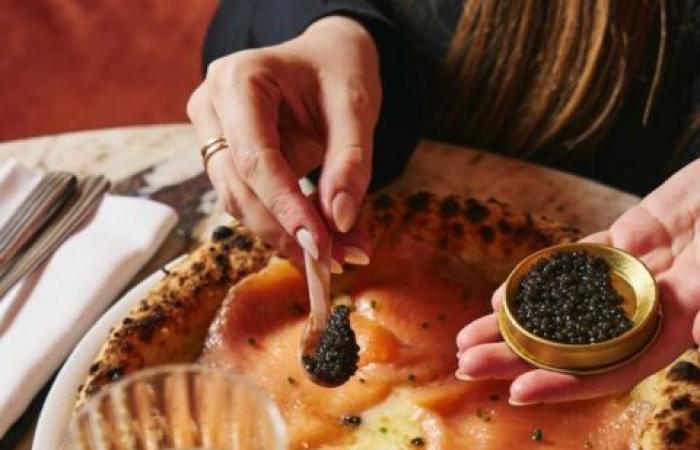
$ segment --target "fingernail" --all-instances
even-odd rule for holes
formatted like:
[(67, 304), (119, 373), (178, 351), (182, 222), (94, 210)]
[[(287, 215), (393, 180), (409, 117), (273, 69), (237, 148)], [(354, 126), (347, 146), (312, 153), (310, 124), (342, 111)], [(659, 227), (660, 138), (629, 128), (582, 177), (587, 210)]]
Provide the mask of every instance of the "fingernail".
[(296, 234), (296, 238), (299, 244), (313, 259), (318, 260), (319, 255), (318, 248), (310, 232), (305, 228), (300, 228)]
[(370, 261), (369, 257), (363, 250), (358, 247), (352, 246), (344, 247), (344, 259), (346, 263), (357, 265), (368, 265)]
[(455, 377), (460, 380), (465, 381), (472, 381), (476, 380), (472, 377), (463, 373), (458, 370), (458, 371), (455, 372)]
[(357, 212), (355, 202), (351, 196), (346, 191), (342, 191), (337, 193), (332, 201), (331, 206), (333, 218), (336, 226), (340, 232), (344, 233), (350, 230), (354, 224)]
[(331, 257), (331, 263), (330, 270), (331, 268), (331, 273), (335, 274), (339, 274), (343, 273), (343, 268), (341, 264), (335, 259)]
[(511, 398), (509, 398), (508, 401), (509, 404), (513, 406), (525, 406), (532, 405), (535, 403), (527, 402), (523, 402), (515, 400)]

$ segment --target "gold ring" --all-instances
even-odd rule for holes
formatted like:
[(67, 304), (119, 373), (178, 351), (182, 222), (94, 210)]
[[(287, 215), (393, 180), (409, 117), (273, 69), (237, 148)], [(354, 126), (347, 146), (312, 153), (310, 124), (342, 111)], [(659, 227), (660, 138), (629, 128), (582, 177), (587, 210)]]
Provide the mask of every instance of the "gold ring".
[(207, 169), (208, 161), (214, 154), (221, 150), (228, 149), (229, 147), (227, 140), (223, 137), (218, 137), (209, 140), (201, 149), (200, 151), (204, 168), (206, 171)]
[(221, 136), (222, 137), (215, 137), (210, 139), (201, 147), (200, 152), (200, 153), (203, 159), (204, 158), (208, 150), (212, 147), (218, 144), (224, 143), (228, 143), (225, 137)]

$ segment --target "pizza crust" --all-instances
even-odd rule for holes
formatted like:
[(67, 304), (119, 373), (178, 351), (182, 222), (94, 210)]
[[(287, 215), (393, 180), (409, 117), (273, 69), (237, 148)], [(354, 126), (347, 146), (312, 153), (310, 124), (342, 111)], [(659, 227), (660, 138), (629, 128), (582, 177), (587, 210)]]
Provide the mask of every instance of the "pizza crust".
[(654, 450), (658, 449), (677, 450), (695, 450), (700, 449), (700, 351), (696, 348), (691, 348), (673, 363), (663, 370), (651, 376), (638, 385), (632, 393), (633, 398), (647, 402), (652, 405), (652, 409), (649, 420), (640, 429), (639, 450)]
[(169, 363), (193, 361), (201, 350), (208, 328), (222, 301), (231, 286), (249, 274), (259, 270), (267, 264), (273, 252), (242, 225), (216, 228), (210, 241), (194, 251), (170, 269), (163, 269), (165, 276), (146, 296), (137, 303), (123, 320), (111, 328), (107, 339), (90, 368), (84, 383), (79, 388), (76, 409), (103, 386), (120, 379), (125, 375), (144, 368)]

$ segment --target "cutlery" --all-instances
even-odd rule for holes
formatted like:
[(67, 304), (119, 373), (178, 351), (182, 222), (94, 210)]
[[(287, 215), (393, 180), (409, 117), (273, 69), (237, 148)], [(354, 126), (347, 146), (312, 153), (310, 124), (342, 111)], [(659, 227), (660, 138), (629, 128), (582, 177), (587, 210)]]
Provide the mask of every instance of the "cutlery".
[(75, 175), (65, 172), (52, 172), (45, 175), (22, 203), (0, 231), (0, 273), (5, 269), (5, 265), (11, 261), (27, 243), (34, 236), (48, 223), (75, 192), (77, 181)]
[(19, 281), (27, 274), (32, 272), (42, 263), (74, 232), (80, 227), (83, 223), (96, 209), (105, 192), (109, 189), (110, 181), (102, 175), (88, 177), (79, 181), (77, 185), (77, 191), (73, 198), (61, 210), (52, 222), (48, 224), (43, 232), (24, 253), (17, 255), (11, 263), (0, 274), (0, 300)]
[[(308, 252), (304, 251), (304, 260), (310, 303), (310, 314), (304, 329), (300, 343), (301, 349), (301, 355), (308, 355), (315, 354), (321, 337), (325, 331), (330, 313), (331, 304), (330, 299), (330, 268), (331, 250), (330, 243), (328, 247), (319, 252), (319, 258), (315, 259)], [(312, 381), (321, 385), (325, 384), (307, 371)], [(302, 361), (302, 366), (305, 367)]]

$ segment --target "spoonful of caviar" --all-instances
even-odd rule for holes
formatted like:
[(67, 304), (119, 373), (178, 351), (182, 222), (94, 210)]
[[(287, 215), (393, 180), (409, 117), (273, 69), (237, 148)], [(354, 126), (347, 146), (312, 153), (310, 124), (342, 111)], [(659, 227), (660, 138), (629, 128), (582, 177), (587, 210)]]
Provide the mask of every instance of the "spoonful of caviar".
[[(301, 338), (301, 362), (310, 378), (314, 383), (326, 387), (337, 387), (346, 382), (356, 371), (359, 358), (359, 347), (349, 321), (350, 307), (343, 305), (338, 306), (331, 311), (330, 296), (330, 265), (317, 260), (305, 252), (304, 256), (310, 303), (310, 313)], [(326, 255), (330, 255), (330, 249), (327, 250)], [(329, 262), (330, 256), (326, 256)]]
[(590, 344), (613, 339), (632, 328), (632, 321), (627, 317), (623, 308), (623, 298), (614, 288), (611, 278), (611, 269), (606, 260), (583, 250), (575, 251), (559, 251), (548, 257), (539, 259), (520, 280), (514, 303), (516, 320), (526, 329), (537, 336), (553, 341), (568, 344)]

